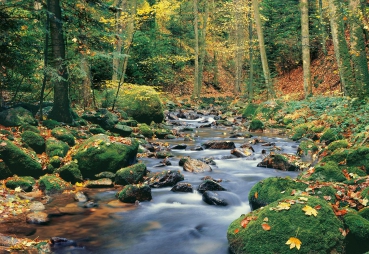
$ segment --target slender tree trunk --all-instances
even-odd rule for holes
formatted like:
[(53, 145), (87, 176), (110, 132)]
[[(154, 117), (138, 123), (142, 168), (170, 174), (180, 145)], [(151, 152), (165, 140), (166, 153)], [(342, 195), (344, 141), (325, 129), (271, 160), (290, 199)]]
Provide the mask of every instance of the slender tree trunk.
[(91, 83), (92, 85), (91, 78), (91, 73), (89, 64), (87, 58), (86, 60), (86, 55), (82, 55), (81, 53), (81, 70), (84, 72), (85, 76), (82, 82), (81, 92), (84, 110), (86, 107), (90, 106), (91, 102)]
[(260, 52), (263, 71), (266, 85), (268, 92), (268, 97), (273, 98), (275, 97), (272, 81), (268, 64), (265, 46), (264, 39), (259, 10), (259, 7), (258, 0), (252, 0), (252, 3), (254, 11), (254, 16), (256, 27), (258, 37)]
[(116, 0), (114, 1), (115, 13), (115, 36), (116, 40), (115, 49), (113, 53), (113, 69), (112, 80), (119, 80), (120, 73), (121, 71), (119, 67), (120, 67), (122, 60), (121, 56), (123, 47), (123, 38), (125, 27), (125, 20), (123, 20), (122, 13), (126, 13), (127, 11), (127, 0)]
[(241, 22), (242, 24), (242, 19), (241, 10), (239, 9), (242, 4), (239, 0), (235, 0), (234, 3), (235, 4), (234, 9), (234, 14), (236, 25), (235, 33), (236, 37), (235, 59), (235, 65), (236, 69), (235, 78), (235, 82), (234, 91), (235, 95), (239, 94), (241, 92), (242, 72), (242, 27)]
[(248, 31), (249, 33), (249, 66), (250, 64), (249, 71), (249, 75), (248, 90), (247, 88), (248, 94), (248, 101), (251, 102), (252, 102), (253, 98), (253, 80), (254, 72), (253, 53), (253, 22), (251, 21), (252, 15), (252, 4), (250, 0), (249, 7), (249, 11), (248, 15), (249, 27)]
[[(49, 39), (49, 26), (50, 24), (49, 13), (46, 14), (45, 31), (45, 35), (44, 54), (44, 73), (42, 87), (41, 87), (39, 111), (40, 113), (40, 120), (43, 121), (43, 109), (44, 93), (46, 88), (47, 74), (46, 67), (47, 69), (48, 63), (48, 59)], [(47, 0), (46, 5), (47, 3), (47, 9), (49, 8), (50, 0)]]
[(361, 10), (361, 5), (360, 0), (350, 0), (349, 3), (350, 19), (349, 17), (350, 31), (350, 37), (351, 55), (354, 69), (354, 73), (356, 84), (356, 92), (358, 97), (363, 97), (369, 93), (369, 76), (368, 65), (365, 46), (364, 36), (361, 19), (358, 12)]
[(344, 27), (342, 21), (341, 12), (339, 6), (339, 1), (335, 0), (329, 0), (329, 8), (331, 31), (332, 37), (336, 59), (340, 77), (341, 85), (341, 89), (344, 95), (348, 95), (350, 90), (351, 85), (348, 85), (353, 82), (350, 60), (347, 43), (344, 34)]
[(50, 29), (52, 48), (52, 62), (59, 76), (57, 80), (54, 81), (54, 105), (52, 110), (49, 115), (50, 118), (60, 122), (71, 123), (73, 122), (72, 112), (71, 111), (69, 95), (68, 78), (68, 74), (65, 62), (65, 48), (62, 25), (61, 13), (61, 9), (59, 0), (50, 0), (50, 3), (48, 7), (48, 10), (50, 14)]
[(326, 54), (327, 56), (326, 42), (326, 38), (327, 36), (325, 26), (323, 20), (323, 16), (324, 14), (323, 9), (323, 5), (322, 0), (318, 0), (319, 16), (319, 21), (320, 29), (322, 44), (322, 50), (325, 56)]
[(198, 1), (196, 0), (193, 1), (194, 22), (195, 44), (195, 64), (194, 83), (194, 87), (193, 96), (194, 98), (198, 98), (199, 94), (199, 44), (198, 25)]
[(309, 31), (309, 15), (308, 10), (309, 12), (308, 0), (301, 0), (301, 25), (302, 29), (301, 33), (302, 37), (302, 49), (303, 71), (303, 78), (305, 94), (305, 98), (306, 98), (312, 95), (311, 70), (310, 72), (310, 52)]
[(206, 41), (207, 25), (209, 14), (209, 7), (208, 0), (205, 0), (205, 12), (203, 16), (203, 22), (200, 36), (199, 37), (199, 58), (198, 85), (197, 97), (199, 98), (201, 94), (202, 85), (203, 81), (203, 76), (204, 66), (206, 54)]

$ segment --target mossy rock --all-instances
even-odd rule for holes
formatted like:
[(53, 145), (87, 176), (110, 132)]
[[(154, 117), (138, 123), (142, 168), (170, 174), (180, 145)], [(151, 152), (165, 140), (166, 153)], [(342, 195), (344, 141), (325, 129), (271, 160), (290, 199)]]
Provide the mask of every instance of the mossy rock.
[(345, 149), (341, 148), (343, 149), (337, 149), (331, 153), (332, 154), (326, 156), (322, 158), (321, 162), (325, 162), (332, 161), (337, 163), (337, 164), (342, 162), (346, 160), (347, 162), (348, 155), (353, 151), (355, 150), (351, 149)]
[(10, 171), (8, 167), (5, 163), (4, 161), (0, 161), (0, 180), (2, 179), (6, 179), (6, 178), (11, 176), (13, 175), (11, 171)]
[[(367, 220), (369, 220), (369, 207), (366, 207), (362, 209), (358, 212), (360, 216), (361, 216)], [(369, 190), (368, 188), (367, 192)]]
[(301, 169), (303, 165), (303, 164), (298, 163), (300, 160), (300, 158), (294, 155), (288, 154), (282, 153), (284, 154), (271, 154), (264, 158), (261, 162), (257, 164), (257, 167), (263, 167), (276, 169), (284, 171), (297, 171)]
[(158, 123), (162, 122), (164, 120), (163, 107), (158, 94), (153, 87), (148, 86), (125, 84), (122, 90), (122, 95), (121, 93), (120, 98), (116, 103), (118, 108), (122, 109), (131, 117), (136, 120), (140, 123), (150, 124), (152, 121)]
[(23, 177), (16, 176), (12, 176), (14, 177), (10, 177), (5, 180), (5, 186), (10, 189), (14, 189), (18, 187), (20, 187), (23, 191), (28, 192), (32, 191), (33, 187), (34, 186), (36, 182), (34, 178), (29, 176), (21, 176)]
[(315, 141), (309, 140), (302, 140), (299, 145), (297, 152), (298, 155), (303, 156), (307, 156), (309, 154), (314, 154), (318, 152), (318, 146), (313, 142)]
[(126, 125), (118, 124), (116, 124), (110, 131), (114, 133), (116, 133), (123, 137), (129, 137), (132, 133), (133, 132), (132, 128)]
[(264, 125), (262, 121), (258, 119), (253, 119), (250, 124), (249, 129), (249, 131), (253, 132), (258, 131), (263, 131)]
[(314, 172), (306, 179), (311, 180), (325, 182), (343, 182), (347, 180), (342, 170), (338, 165), (338, 164), (332, 161), (329, 161), (325, 163), (319, 163), (315, 168)]
[(366, 172), (368, 175), (369, 173), (369, 147), (358, 147), (358, 148), (349, 153), (347, 157), (347, 165), (350, 166), (354, 166), (362, 168), (367, 171)]
[[(344, 228), (343, 223), (335, 215), (330, 205), (322, 199), (304, 196), (298, 197), (290, 198), (283, 198), (276, 201), (261, 209), (242, 216), (231, 223), (227, 232), (227, 237), (231, 253), (237, 254), (274, 253), (299, 253), (303, 254), (320, 253), (344, 253), (344, 238), (339, 230)], [(299, 250), (294, 248), (286, 243), (291, 237), (295, 237), (301, 241), (301, 245)], [(303, 210), (306, 206), (313, 207), (320, 207), (316, 215), (306, 215)], [(288, 210), (278, 210), (279, 203), (286, 203), (290, 205)], [(263, 224), (270, 226), (270, 230), (264, 230)]]
[(21, 176), (31, 176), (36, 178), (42, 175), (42, 169), (41, 165), (37, 160), (26, 153), (10, 141), (6, 140), (2, 140), (0, 143), (0, 157), (5, 163), (9, 170), (14, 174)]
[(0, 124), (5, 126), (8, 127), (15, 127), (27, 124), (36, 126), (38, 123), (36, 119), (33, 116), (32, 112), (22, 107), (14, 107), (16, 108), (12, 108), (4, 110), (0, 113)]
[(64, 191), (65, 190), (69, 190), (73, 188), (73, 186), (69, 183), (63, 180), (63, 179), (56, 175), (51, 174), (47, 174), (41, 177), (40, 178), (38, 182), (39, 188), (39, 189), (47, 194), (51, 194), (60, 193)]
[(74, 146), (75, 144), (75, 139), (71, 132), (67, 129), (62, 127), (57, 127), (53, 129), (51, 133), (56, 139), (66, 142), (69, 146)]
[(290, 138), (295, 141), (296, 141), (304, 137), (308, 132), (309, 128), (308, 129), (307, 125), (303, 124), (298, 126), (297, 125), (294, 129), (293, 127), (293, 136)]
[(146, 184), (142, 185), (142, 184), (133, 185), (129, 184), (131, 185), (126, 185), (121, 191), (117, 193), (117, 197), (121, 202), (128, 203), (134, 203), (137, 201), (149, 201), (152, 199), (151, 192), (151, 188), (147, 185)]
[(68, 152), (69, 148), (68, 144), (62, 141), (54, 139), (55, 138), (48, 138), (46, 141), (46, 154), (50, 157), (58, 156), (59, 157), (65, 157)]
[(148, 125), (144, 123), (145, 124), (140, 124), (139, 126), (139, 130), (140, 134), (141, 134), (146, 137), (148, 138), (152, 138), (154, 134), (153, 130)]
[(275, 114), (277, 113), (277, 111), (281, 109), (281, 106), (277, 103), (274, 101), (266, 101), (268, 102), (261, 103), (256, 110), (254, 115), (256, 116), (254, 117), (260, 117), (266, 120), (273, 119)]
[(106, 171), (115, 173), (119, 169), (134, 164), (136, 161), (136, 157), (139, 143), (133, 139), (125, 139), (125, 143), (119, 142), (112, 142), (108, 135), (100, 134), (92, 137), (77, 146), (75, 154), (72, 157), (78, 161), (79, 168), (82, 174), (86, 178), (95, 178), (95, 175), (101, 172)]
[(258, 105), (251, 103), (249, 103), (243, 111), (242, 116), (243, 118), (247, 118), (251, 119), (253, 118), (258, 107)]
[(167, 158), (170, 157), (174, 157), (174, 155), (169, 151), (160, 151), (156, 153), (156, 158), (161, 159)]
[(360, 254), (369, 251), (369, 221), (360, 215), (355, 212), (351, 212), (345, 215), (343, 219), (345, 224), (349, 231), (348, 235), (346, 237), (346, 253), (355, 254)]
[(118, 184), (122, 185), (135, 184), (142, 182), (143, 182), (143, 179), (147, 172), (146, 165), (142, 163), (138, 163), (133, 165), (120, 169), (116, 172), (115, 183)]
[(349, 145), (347, 140), (336, 140), (329, 144), (327, 149), (332, 152), (338, 149), (344, 148), (348, 148)]
[(26, 124), (23, 125), (19, 127), (19, 131), (23, 132), (26, 131), (31, 131), (38, 134), (40, 133), (40, 129), (39, 131), (38, 127), (32, 125)]
[(103, 129), (107, 130), (111, 130), (118, 122), (118, 116), (104, 108), (100, 109), (99, 109), (95, 112), (85, 112), (82, 116), (82, 118), (95, 124), (96, 124), (100, 125)]
[(171, 130), (165, 129), (156, 129), (154, 132), (155, 136), (160, 139), (165, 139), (167, 136), (172, 134)]
[(270, 177), (258, 182), (252, 187), (249, 193), (248, 200), (253, 211), (263, 206), (265, 206), (283, 197), (291, 196), (292, 192), (293, 191), (297, 192), (301, 191), (305, 191), (308, 186), (309, 185), (300, 181), (297, 181), (288, 177), (287, 178), (275, 177)]
[(32, 131), (26, 130), (28, 131), (25, 131), (21, 134), (22, 140), (26, 145), (26, 146), (31, 148), (32, 149), (38, 154), (42, 154), (45, 150), (45, 141), (43, 137), (39, 134)]
[(334, 141), (342, 139), (342, 135), (337, 132), (336, 130), (332, 129), (327, 129), (320, 138), (320, 141), (323, 142), (323, 141), (327, 144), (329, 144), (333, 142)]
[(105, 129), (103, 129), (100, 125), (96, 124), (92, 124), (89, 128), (89, 131), (93, 134), (104, 134), (106, 132)]
[(105, 171), (103, 172), (102, 172), (98, 174), (97, 174), (94, 176), (98, 179), (108, 178), (106, 179), (114, 180), (116, 176), (116, 174), (111, 172)]
[(74, 162), (70, 162), (70, 163), (64, 165), (60, 168), (57, 169), (53, 172), (59, 174), (60, 177), (64, 180), (73, 184), (74, 184), (77, 182), (81, 182), (83, 181), (83, 177), (78, 167), (78, 164)]
[(14, 137), (13, 133), (7, 130), (0, 130), (0, 134), (5, 135), (5, 137), (11, 141), (14, 141)]
[(138, 126), (138, 122), (137, 121), (133, 119), (128, 119), (130, 120), (124, 120), (119, 122), (120, 124), (125, 125), (132, 127), (136, 127)]
[(42, 125), (46, 127), (47, 129), (51, 129), (51, 130), (61, 125), (61, 123), (57, 121), (50, 119), (46, 119), (48, 120), (44, 120), (42, 123)]

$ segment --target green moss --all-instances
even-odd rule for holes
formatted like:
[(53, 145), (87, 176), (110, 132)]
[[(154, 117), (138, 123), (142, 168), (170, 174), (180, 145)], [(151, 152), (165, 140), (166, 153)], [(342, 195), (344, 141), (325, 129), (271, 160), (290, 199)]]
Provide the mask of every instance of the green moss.
[(39, 186), (39, 189), (43, 191), (47, 194), (61, 193), (62, 192), (67, 189), (72, 189), (73, 186), (69, 183), (68, 183), (61, 178), (55, 175), (46, 174), (40, 178), (38, 182)]
[(11, 141), (15, 140), (14, 139), (13, 133), (7, 130), (2, 130), (4, 129), (0, 130), (0, 134), (5, 135), (5, 137)]
[(93, 134), (101, 134), (105, 133), (105, 131), (100, 125), (94, 124), (90, 126), (89, 131)]
[(318, 148), (315, 143), (311, 140), (304, 140), (300, 142), (298, 150), (298, 154), (301, 156), (302, 155), (308, 155), (309, 153), (314, 154), (318, 151)]
[(132, 127), (137, 127), (138, 123), (137, 121), (133, 119), (128, 119), (130, 120), (126, 120), (120, 121), (120, 124), (125, 125)]
[(293, 190), (298, 191), (304, 191), (308, 186), (307, 184), (299, 181), (294, 180), (290, 178), (270, 177), (263, 180), (254, 185), (251, 189), (248, 196), (250, 204), (253, 210), (266, 205), (275, 201), (283, 197), (290, 196)]
[[(231, 252), (235, 254), (274, 253), (299, 253), (303, 254), (318, 253), (344, 253), (344, 239), (339, 228), (343, 228), (343, 224), (335, 215), (330, 205), (321, 199), (303, 196), (308, 201), (302, 201), (297, 197), (290, 198), (287, 200), (284, 198), (272, 203), (264, 208), (242, 216), (231, 223), (228, 229), (227, 236)], [(285, 243), (292, 237), (297, 237), (301, 242), (301, 246), (300, 250), (292, 249)], [(321, 206), (317, 212), (317, 216), (308, 216), (302, 209), (307, 205), (311, 207)], [(292, 202), (288, 200), (295, 200), (288, 210), (275, 211), (280, 202)], [(252, 218), (245, 228), (241, 226), (241, 221), (248, 217)], [(262, 228), (263, 223), (267, 223), (271, 228), (269, 231)], [(264, 221), (267, 217), (267, 222)]]
[(254, 116), (259, 118), (259, 117), (266, 120), (273, 119), (277, 111), (281, 109), (281, 106), (274, 101), (268, 101), (259, 105), (255, 112)]
[(316, 188), (315, 189), (311, 191), (313, 192), (309, 192), (310, 195), (318, 197), (322, 199), (325, 199), (325, 197), (330, 197), (331, 199), (327, 201), (332, 204), (334, 204), (336, 201), (336, 197), (335, 195), (337, 191), (333, 187), (329, 186), (321, 186)]
[(156, 158), (161, 159), (167, 158), (170, 157), (174, 157), (174, 155), (169, 151), (160, 151), (156, 153)]
[(7, 188), (14, 189), (18, 187), (21, 187), (22, 190), (28, 192), (32, 191), (32, 189), (36, 182), (34, 178), (29, 176), (25, 176), (21, 177), (17, 176), (12, 176), (14, 177), (10, 177), (5, 180), (5, 185)]
[(146, 137), (148, 138), (152, 138), (154, 134), (154, 133), (150, 127), (151, 126), (149, 126), (146, 124), (140, 124), (139, 126), (139, 130), (140, 134), (141, 134)]
[(74, 146), (75, 144), (75, 139), (71, 132), (67, 129), (62, 127), (57, 127), (53, 129), (51, 133), (56, 139), (66, 142), (69, 146)]
[(341, 148), (343, 149), (336, 149), (333, 153), (329, 155), (324, 157), (321, 161), (321, 162), (325, 162), (332, 161), (338, 164), (339, 163), (345, 160), (347, 160), (348, 155), (354, 150), (350, 149), (345, 149)]
[(264, 124), (258, 119), (253, 119), (250, 124), (249, 129), (250, 131), (254, 131), (261, 130), (264, 128)]
[(39, 134), (32, 131), (26, 130), (28, 131), (25, 131), (21, 134), (22, 140), (26, 145), (26, 146), (31, 148), (38, 154), (40, 154), (44, 152), (45, 150), (45, 141), (43, 137)]
[(346, 179), (342, 171), (343, 170), (339, 168), (338, 164), (332, 161), (328, 161), (327, 163), (322, 163), (318, 164), (315, 168), (315, 170), (308, 179), (311, 180), (327, 182), (344, 182)]
[(160, 139), (165, 139), (167, 136), (172, 134), (171, 130), (166, 129), (162, 128), (163, 129), (156, 129), (154, 132), (155, 136)]
[(117, 124), (111, 129), (111, 133), (112, 132), (116, 133), (123, 137), (129, 137), (132, 133), (133, 132), (132, 128), (126, 125), (118, 124)]
[(258, 105), (250, 103), (249, 103), (244, 110), (242, 114), (243, 119), (244, 118), (247, 118), (252, 119), (258, 107)]
[(143, 182), (143, 177), (147, 174), (146, 165), (142, 163), (136, 163), (138, 164), (131, 165), (131, 166), (120, 169), (116, 172), (115, 183), (121, 185), (136, 184), (140, 182)]
[(3, 179), (4, 179), (11, 176), (12, 174), (12, 173), (7, 166), (3, 161), (0, 161), (0, 180)]
[(0, 157), (5, 163), (9, 170), (14, 174), (21, 176), (26, 176), (39, 177), (42, 173), (42, 168), (40, 163), (34, 158), (26, 153), (15, 145), (10, 141), (6, 140), (2, 140), (0, 146)]
[(347, 164), (348, 166), (352, 166), (361, 167), (366, 170), (366, 173), (369, 174), (369, 147), (360, 147), (348, 154), (347, 159)]
[(325, 144), (329, 144), (334, 141), (342, 139), (342, 135), (339, 134), (336, 130), (332, 129), (327, 129), (320, 138), (320, 141), (323, 142), (323, 141), (327, 143)]
[(137, 201), (135, 200), (142, 201), (150, 201), (152, 198), (151, 193), (151, 189), (147, 184), (143, 185), (140, 184), (136, 185), (127, 185), (119, 192), (116, 195), (119, 200), (126, 203), (134, 203)]
[(369, 221), (358, 214), (354, 212), (351, 212), (344, 216), (344, 222), (346, 226), (349, 230), (349, 233), (346, 238), (346, 253), (355, 254), (360, 254), (369, 251)]
[(50, 157), (58, 156), (59, 157), (65, 157), (68, 152), (69, 148), (69, 147), (65, 142), (58, 140), (52, 139), (54, 138), (50, 138), (46, 140), (46, 154)]
[(54, 120), (48, 119), (46, 121), (45, 119), (42, 123), (42, 125), (46, 127), (48, 129), (53, 129), (61, 125), (61, 123)]
[(364, 208), (359, 211), (359, 215), (363, 217), (364, 219), (369, 220), (369, 207), (366, 207)]
[(307, 134), (308, 130), (308, 126), (304, 124), (298, 126), (294, 128), (293, 129), (293, 136), (290, 138), (295, 141), (296, 141), (302, 138)]
[(27, 124), (23, 124), (25, 125), (21, 125), (19, 129), (19, 131), (23, 132), (26, 131), (31, 131), (38, 134), (40, 133), (40, 130), (35, 126)]
[(73, 184), (74, 184), (77, 182), (81, 182), (83, 179), (81, 172), (78, 168), (78, 164), (74, 162), (71, 162), (54, 171), (54, 173), (56, 173), (64, 180)]
[(347, 140), (337, 140), (335, 141), (334, 141), (328, 145), (328, 150), (333, 152), (334, 151), (341, 148), (347, 148), (348, 146), (349, 145)]

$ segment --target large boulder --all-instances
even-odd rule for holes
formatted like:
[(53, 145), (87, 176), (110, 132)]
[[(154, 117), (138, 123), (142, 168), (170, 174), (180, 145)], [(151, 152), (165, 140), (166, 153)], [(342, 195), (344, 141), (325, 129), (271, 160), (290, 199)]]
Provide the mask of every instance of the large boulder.
[(123, 109), (128, 115), (132, 117), (139, 122), (149, 124), (153, 121), (157, 123), (162, 122), (164, 118), (163, 107), (158, 94), (155, 89), (149, 86), (142, 86), (129, 84), (124, 86), (121, 93), (120, 98), (117, 102), (117, 108)]
[(344, 237), (341, 232), (344, 227), (342, 221), (337, 218), (331, 206), (323, 199), (313, 197), (301, 196), (296, 196), (289, 199), (283, 198), (274, 202), (263, 208), (241, 216), (230, 224), (227, 235), (231, 253), (238, 254), (271, 253), (300, 253), (304, 254), (313, 253), (345, 253), (344, 248)]
[(102, 109), (95, 110), (97, 111), (95, 112), (87, 112), (82, 115), (82, 118), (95, 124), (96, 124), (100, 125), (103, 129), (108, 130), (110, 130), (114, 128), (114, 127), (118, 122), (118, 116), (112, 113), (103, 107)]
[(36, 156), (33, 157), (22, 150), (11, 142), (7, 140), (2, 140), (0, 143), (0, 157), (5, 163), (8, 169), (14, 174), (21, 176), (31, 176), (36, 178), (42, 175), (42, 168), (41, 164), (37, 161)]
[(118, 141), (110, 140), (109, 136), (103, 134), (99, 134), (92, 137), (77, 146), (75, 154), (72, 157), (78, 161), (79, 170), (80, 170), (84, 178), (95, 178), (95, 175), (101, 172), (106, 171), (115, 173), (119, 169), (134, 164), (136, 161), (136, 157), (139, 143), (136, 140), (126, 139)]
[(36, 182), (34, 178), (29, 176), (25, 176), (21, 177), (17, 176), (12, 176), (14, 177), (10, 177), (5, 180), (5, 185), (6, 187), (11, 189), (15, 189), (18, 187), (19, 187), (24, 191), (28, 192), (32, 191), (33, 187), (34, 186)]
[(78, 167), (78, 164), (74, 162), (70, 162), (55, 170), (54, 173), (56, 173), (64, 180), (68, 182), (70, 182), (74, 184), (77, 182), (82, 182), (83, 180), (82, 174), (81, 173)]
[(202, 146), (206, 149), (232, 149), (236, 148), (236, 147), (233, 141), (209, 141), (207, 142), (202, 144)]
[(147, 185), (138, 184), (136, 185), (127, 185), (119, 192), (116, 195), (119, 200), (125, 203), (134, 203), (137, 201), (149, 201), (152, 199), (151, 192), (151, 188)]
[(300, 170), (300, 166), (304, 166), (303, 165), (298, 163), (299, 158), (296, 156), (288, 154), (270, 154), (261, 161), (263, 162), (258, 163), (257, 167), (263, 167), (276, 169), (286, 171), (296, 171)]
[(61, 178), (59, 176), (50, 174), (46, 174), (40, 178), (38, 182), (39, 188), (41, 190), (47, 194), (50, 194), (61, 193), (65, 190), (70, 190), (74, 187), (71, 184), (65, 181)]
[(54, 138), (48, 138), (46, 141), (46, 153), (50, 158), (54, 156), (61, 157), (65, 157), (68, 152), (69, 148), (68, 144), (62, 141), (58, 140)]
[(51, 132), (52, 136), (59, 140), (60, 140), (67, 143), (70, 146), (74, 146), (75, 144), (75, 139), (71, 132), (67, 129), (62, 127), (55, 127)]
[(38, 124), (36, 119), (35, 119), (30, 111), (21, 107), (17, 107), (13, 108), (7, 109), (1, 112), (0, 113), (0, 124), (9, 127), (13, 127), (20, 126), (24, 124), (36, 125)]
[(39, 134), (32, 131), (26, 130), (28, 131), (25, 131), (21, 134), (22, 140), (25, 144), (26, 146), (31, 148), (32, 149), (38, 154), (42, 154), (45, 150), (45, 141), (43, 137)]
[(136, 184), (140, 182), (143, 182), (143, 178), (146, 174), (147, 172), (146, 165), (142, 163), (138, 163), (133, 165), (120, 169), (116, 172), (115, 181), (116, 184), (125, 185), (132, 184)]
[(218, 183), (213, 180), (209, 179), (205, 179), (197, 188), (198, 192), (203, 193), (206, 191), (226, 191), (226, 189)]

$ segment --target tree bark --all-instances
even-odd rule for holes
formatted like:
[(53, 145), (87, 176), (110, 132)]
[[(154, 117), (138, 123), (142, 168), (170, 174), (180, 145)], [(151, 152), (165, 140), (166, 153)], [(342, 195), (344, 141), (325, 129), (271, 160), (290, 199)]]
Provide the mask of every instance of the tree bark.
[(325, 28), (323, 20), (323, 2), (322, 0), (318, 0), (319, 14), (319, 22), (321, 35), (322, 45), (322, 50), (325, 56), (326, 54), (327, 56), (326, 41), (326, 37), (327, 37)]
[(60, 122), (68, 123), (72, 123), (73, 119), (70, 104), (69, 93), (68, 74), (65, 62), (65, 46), (63, 34), (61, 14), (61, 9), (59, 0), (50, 0), (50, 3), (48, 7), (49, 14), (51, 15), (50, 20), (50, 29), (52, 48), (52, 62), (59, 76), (54, 82), (54, 105), (52, 110), (49, 115), (49, 119), (50, 118)]
[(312, 85), (311, 80), (310, 61), (311, 63), (310, 56), (310, 51), (309, 30), (309, 15), (308, 0), (301, 0), (301, 24), (302, 32), (301, 30), (302, 40), (302, 49), (303, 71), (303, 78), (305, 94), (305, 98), (306, 98), (312, 95)]
[(123, 37), (125, 30), (126, 25), (125, 21), (122, 20), (122, 13), (127, 13), (127, 0), (115, 0), (114, 3), (114, 7), (116, 7), (115, 20), (116, 24), (115, 25), (115, 36), (116, 40), (115, 49), (113, 53), (113, 69), (112, 80), (115, 81), (120, 79), (121, 68), (120, 68), (122, 61), (122, 57), (121, 57), (123, 46)]
[(195, 0), (193, 2), (194, 23), (195, 43), (195, 57), (194, 84), (193, 96), (194, 98), (198, 98), (199, 94), (199, 44), (198, 25), (198, 2), (199, 1)]
[(258, 0), (252, 0), (252, 3), (254, 11), (254, 16), (256, 27), (258, 37), (260, 53), (265, 82), (268, 92), (268, 97), (273, 98), (275, 97), (274, 92), (273, 86), (272, 82), (269, 68), (267, 58), (264, 40), (264, 37), (260, 17)]
[(240, 7), (242, 4), (240, 0), (235, 0), (234, 3), (235, 4), (234, 9), (234, 14), (236, 25), (235, 33), (236, 37), (235, 59), (235, 65), (236, 69), (235, 74), (235, 81), (234, 92), (237, 96), (241, 91), (242, 73), (242, 17)]
[(254, 73), (253, 52), (253, 24), (251, 20), (252, 16), (252, 4), (250, 1), (249, 6), (249, 14), (248, 12), (249, 28), (248, 30), (249, 34), (249, 66), (250, 64), (249, 71), (249, 79), (247, 91), (248, 91), (248, 101), (251, 102), (252, 102), (253, 98), (253, 79)]
[(199, 58), (198, 85), (197, 97), (199, 98), (201, 94), (202, 85), (203, 81), (203, 73), (205, 60), (206, 54), (206, 41), (207, 25), (209, 14), (209, 7), (208, 0), (205, 0), (205, 12), (203, 16), (203, 19), (201, 33), (199, 37)]

